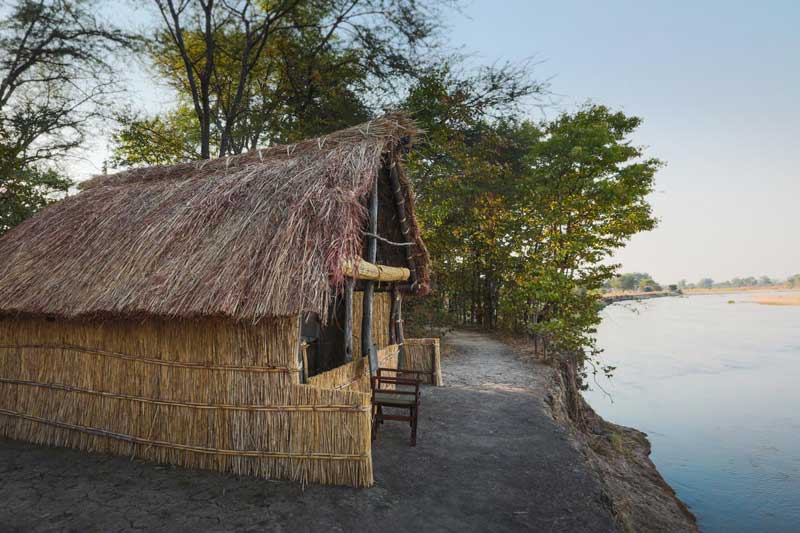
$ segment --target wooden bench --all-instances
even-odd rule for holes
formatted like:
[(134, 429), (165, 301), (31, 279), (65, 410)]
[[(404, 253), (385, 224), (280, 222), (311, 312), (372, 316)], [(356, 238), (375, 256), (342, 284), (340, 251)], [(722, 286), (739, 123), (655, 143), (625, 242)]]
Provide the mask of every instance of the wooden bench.
[[(410, 446), (416, 446), (417, 425), (420, 396), (420, 381), (419, 374), (426, 373), (411, 370), (384, 368), (379, 368), (376, 375), (371, 378), (373, 415), (372, 420), (372, 436), (373, 442), (377, 437), (378, 426), (386, 420), (393, 420), (410, 422), (411, 430)], [(383, 410), (384, 406), (397, 409), (408, 410), (408, 414), (386, 414)]]

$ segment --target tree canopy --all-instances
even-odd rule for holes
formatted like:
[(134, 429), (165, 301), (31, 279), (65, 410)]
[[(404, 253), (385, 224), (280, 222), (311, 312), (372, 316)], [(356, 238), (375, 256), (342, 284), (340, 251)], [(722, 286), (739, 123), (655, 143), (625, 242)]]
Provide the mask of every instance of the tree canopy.
[(88, 132), (102, 114), (108, 98), (116, 89), (111, 62), (112, 55), (122, 49), (132, 48), (136, 41), (132, 36), (119, 29), (100, 23), (93, 14), (93, 3), (87, 0), (59, 0), (45, 1), (20, 0), (0, 6), (0, 234), (52, 200), (53, 194), (66, 191), (70, 181), (58, 171), (56, 163), (66, 155), (84, 144)]
[(406, 102), (427, 132), (426, 140), (412, 153), (411, 164), (425, 238), (435, 262), (435, 298), (423, 305), (445, 310), (449, 318), (490, 328), (505, 327), (530, 333), (565, 351), (593, 346), (592, 333), (598, 320), (599, 289), (615, 274), (616, 266), (605, 261), (635, 233), (653, 228), (656, 222), (646, 197), (653, 190), (654, 176), (662, 162), (647, 157), (629, 139), (642, 120), (598, 105), (588, 105), (573, 113), (563, 113), (553, 120), (538, 123), (516, 119), (515, 108), (522, 97), (540, 94), (544, 89), (508, 72), (502, 73), (504, 91), (485, 92), (484, 78), (453, 79), (445, 69), (419, 80)]

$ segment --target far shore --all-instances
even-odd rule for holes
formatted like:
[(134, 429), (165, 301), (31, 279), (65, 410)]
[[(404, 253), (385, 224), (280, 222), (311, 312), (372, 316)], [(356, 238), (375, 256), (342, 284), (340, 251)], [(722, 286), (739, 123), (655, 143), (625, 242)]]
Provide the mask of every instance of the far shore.
[[(745, 293), (751, 293), (750, 299), (741, 301), (745, 303), (755, 303), (763, 305), (788, 306), (800, 305), (800, 287), (790, 287), (777, 285), (773, 286), (738, 287), (703, 289), (698, 288), (686, 289), (674, 292), (670, 291), (611, 291), (603, 295), (603, 300), (608, 304), (629, 300), (638, 300), (671, 296), (682, 296)], [(777, 293), (791, 293), (789, 294), (775, 294)]]
[(780, 291), (795, 291), (800, 292), (800, 287), (794, 287), (794, 288), (783, 285), (776, 285), (772, 286), (761, 286), (741, 287), (709, 288), (686, 288), (682, 290), (685, 295), (718, 294), (750, 292), (759, 292), (766, 293)]

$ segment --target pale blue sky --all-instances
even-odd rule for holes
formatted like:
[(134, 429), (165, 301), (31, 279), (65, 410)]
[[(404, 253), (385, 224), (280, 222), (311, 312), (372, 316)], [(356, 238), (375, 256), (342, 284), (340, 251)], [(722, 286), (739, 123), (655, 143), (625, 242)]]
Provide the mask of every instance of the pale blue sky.
[[(625, 271), (647, 271), (662, 283), (708, 276), (718, 280), (750, 275), (786, 276), (800, 272), (800, 140), (800, 107), (797, 100), (800, 77), (800, 2), (783, 1), (751, 2), (721, 1), (572, 1), (474, 0), (460, 13), (448, 17), (447, 45), (463, 47), (473, 63), (540, 60), (533, 77), (550, 80), (556, 103), (543, 111), (548, 117), (593, 100), (641, 117), (646, 121), (634, 141), (649, 147), (648, 153), (669, 163), (658, 175), (652, 203), (661, 222), (657, 230), (637, 236), (617, 257)], [(167, 94), (156, 91), (138, 68), (128, 73), (136, 105), (154, 112), (170, 104)], [(74, 167), (85, 175), (96, 172), (106, 148), (101, 135), (89, 161)], [(124, 16), (130, 21), (145, 17), (127, 12), (127, 8), (108, 13), (113, 18)], [(541, 111), (531, 110), (532, 118), (541, 118)]]

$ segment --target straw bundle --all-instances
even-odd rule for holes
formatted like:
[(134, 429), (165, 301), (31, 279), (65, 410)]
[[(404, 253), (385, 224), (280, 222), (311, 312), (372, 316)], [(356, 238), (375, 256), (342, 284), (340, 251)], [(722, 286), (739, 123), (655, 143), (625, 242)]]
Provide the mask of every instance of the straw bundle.
[(261, 477), (368, 487), (372, 482), (369, 395), (355, 392), (331, 390), (292, 384), (296, 382), (297, 319), (269, 320), (252, 329), (230, 321), (167, 322), (154, 320), (141, 323), (114, 321), (96, 324), (35, 319), (0, 319), (0, 435), (36, 443), (133, 456), (152, 461)]
[(429, 376), (427, 383), (438, 386), (442, 386), (443, 384), (441, 368), (440, 343), (438, 338), (422, 338), (420, 339), (405, 339), (404, 344), (405, 359), (404, 364), (404, 368), (411, 370), (415, 370), (427, 372), (432, 372), (432, 376)]

